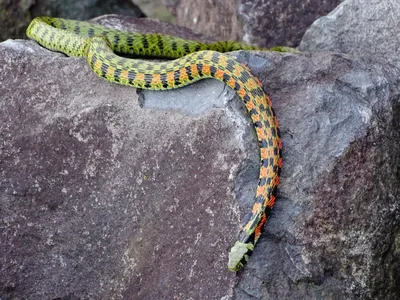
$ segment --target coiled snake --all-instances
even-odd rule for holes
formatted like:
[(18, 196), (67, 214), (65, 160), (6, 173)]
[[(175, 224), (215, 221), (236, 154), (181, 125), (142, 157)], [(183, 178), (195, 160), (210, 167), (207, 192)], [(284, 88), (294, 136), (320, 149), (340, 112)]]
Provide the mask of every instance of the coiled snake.
[[(240, 49), (251, 50), (257, 48), (241, 43), (226, 41), (209, 44), (186, 40), (176, 37), (158, 34), (136, 34), (113, 30), (102, 26), (84, 22), (47, 17), (41, 17), (33, 19), (27, 30), (27, 35), (48, 49), (64, 53), (69, 56), (84, 56), (95, 73), (109, 81), (145, 89), (158, 90), (174, 89), (187, 85), (204, 78), (214, 78), (223, 82), (235, 91), (243, 101), (250, 115), (258, 140), (260, 151), (260, 171), (257, 190), (252, 210), (249, 214), (236, 242), (229, 252), (228, 270), (238, 271), (247, 261), (259, 238), (268, 213), (274, 205), (276, 190), (279, 183), (279, 176), (282, 162), (281, 155), (281, 144), (277, 120), (273, 111), (269, 97), (264, 93), (260, 81), (250, 73), (249, 69), (229, 56), (221, 53)], [(151, 62), (117, 56), (115, 53), (120, 53), (168, 58), (176, 60), (162, 62)]]

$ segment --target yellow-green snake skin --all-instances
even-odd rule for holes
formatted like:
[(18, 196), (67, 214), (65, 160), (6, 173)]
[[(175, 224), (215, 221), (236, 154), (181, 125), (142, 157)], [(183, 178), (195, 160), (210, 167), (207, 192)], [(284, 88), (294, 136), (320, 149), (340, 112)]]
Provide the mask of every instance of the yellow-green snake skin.
[[(267, 219), (268, 213), (274, 205), (282, 161), (281, 156), (281, 144), (278, 125), (269, 97), (264, 93), (260, 81), (249, 72), (248, 68), (222, 52), (237, 50), (251, 50), (257, 48), (241, 43), (227, 41), (207, 44), (159, 34), (136, 34), (113, 30), (102, 26), (86, 22), (47, 17), (41, 17), (33, 19), (27, 30), (27, 35), (48, 49), (64, 53), (69, 56), (81, 56), (86, 57), (89, 64), (95, 73), (109, 81), (145, 89), (160, 90), (179, 88), (205, 78), (214, 78), (223, 82), (235, 91), (243, 101), (248, 111), (257, 135), (260, 151), (260, 174), (254, 204), (240, 232), (239, 237), (229, 253), (228, 270), (238, 271), (246, 262), (260, 236), (262, 228)], [(176, 60), (164, 62), (151, 62), (117, 56), (115, 53), (119, 53), (167, 58)]]

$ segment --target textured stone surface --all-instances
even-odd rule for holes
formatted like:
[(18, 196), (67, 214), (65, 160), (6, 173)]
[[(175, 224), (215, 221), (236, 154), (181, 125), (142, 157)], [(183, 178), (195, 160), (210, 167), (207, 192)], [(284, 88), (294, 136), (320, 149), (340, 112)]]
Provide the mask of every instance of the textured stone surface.
[(308, 29), (303, 38), (299, 47), (301, 51), (331, 51), (347, 53), (374, 60), (384, 64), (388, 63), (392, 63), (400, 68), (400, 58), (399, 54), (400, 42), (400, 2), (397, 0), (346, 0), (327, 16), (319, 19)]
[(235, 240), (241, 220), (250, 208), (257, 181), (258, 154), (254, 134), (240, 101), (223, 84), (208, 80), (171, 92), (142, 92), (139, 101), (134, 89), (109, 83), (95, 76), (82, 58), (70, 58), (42, 49), (33, 42), (11, 41), (0, 45), (0, 253), (0, 295), (4, 299), (360, 299), (399, 299), (399, 217), (400, 177), (399, 120), (400, 108), (399, 71), (387, 65), (374, 64), (347, 55), (328, 53), (280, 54), (238, 52), (237, 60), (247, 64), (271, 96), (280, 123), (284, 149), (284, 167), (276, 206), (252, 257), (244, 270), (236, 274), (226, 271), (227, 249)]
[(175, 19), (169, 11), (162, 2), (162, 0), (133, 0), (135, 1), (131, 1), (136, 5), (142, 10), (144, 14), (150, 18), (160, 20), (171, 22), (175, 22)]
[(10, 38), (19, 38), (25, 36), (25, 31), (27, 26), (32, 18), (29, 12), (29, 10), (35, 1), (33, 0), (0, 0), (0, 41)]
[(223, 1), (206, 1), (198, 0), (190, 1), (168, 0), (163, 0), (165, 4), (176, 17), (177, 24), (187, 27), (199, 32), (216, 37), (218, 39), (224, 39), (243, 40), (248, 43), (258, 45), (264, 47), (272, 47), (278, 45), (293, 46), (297, 46), (307, 28), (319, 17), (328, 13), (339, 4), (342, 0), (290, 0), (280, 1), (262, 0), (250, 1), (246, 0), (234, 1), (227, 0)]
[(264, 74), (254, 72), (262, 81), (271, 95), (279, 117), (283, 137), (284, 153), (284, 165), (278, 203), (266, 228), (268, 238), (261, 239), (260, 248), (253, 255), (235, 291), (236, 299), (326, 299), (395, 299), (399, 298), (399, 248), (400, 184), (399, 167), (400, 163), (399, 130), (399, 70), (387, 66), (373, 65), (349, 56), (327, 53), (315, 53), (275, 58), (268, 57), (270, 64)]
[[(228, 291), (219, 287), (233, 285), (234, 275), (226, 271), (227, 251), (238, 229), (239, 215), (233, 191), (234, 176), (240, 164), (244, 164), (244, 144), (251, 144), (256, 156), (255, 142), (245, 141), (242, 130), (251, 130), (243, 112), (229, 115), (224, 108), (209, 110), (199, 116), (188, 116), (180, 112), (140, 108), (134, 89), (110, 84), (95, 76), (86, 64), (84, 59), (67, 59), (57, 55), (22, 55), (2, 47), (1, 90), (1, 215), (1, 254), (1, 272), (0, 282), (2, 298), (49, 299), (68, 297), (75, 299), (108, 299), (112, 298), (139, 299), (169, 299), (171, 295), (191, 295), (195, 298), (205, 298), (211, 291), (222, 298)], [(227, 102), (217, 99), (224, 96), (224, 85), (201, 88), (192, 87), (186, 96), (196, 92), (206, 99), (215, 93), (216, 104)], [(18, 82), (24, 86), (15, 93), (12, 82)], [(192, 284), (200, 285), (198, 289), (192, 290)]]
[(139, 8), (132, 3), (132, 1), (126, 0), (101, 1), (95, 0), (76, 1), (72, 0), (53, 0), (49, 1), (43, 0), (38, 1), (28, 0), (0, 0), (0, 41), (10, 38), (19, 38), (26, 37), (25, 30), (29, 23), (34, 17), (46, 15), (50, 16), (81, 20), (86, 20), (104, 14), (120, 14), (137, 17), (143, 17), (144, 15)]
[(189, 1), (185, 1), (163, 0), (164, 3), (176, 17), (176, 24), (187, 27), (197, 32), (212, 36), (221, 40), (242, 40), (243, 34), (243, 27), (240, 21), (240, 17), (237, 11), (237, 1), (203, 1), (199, 0)]

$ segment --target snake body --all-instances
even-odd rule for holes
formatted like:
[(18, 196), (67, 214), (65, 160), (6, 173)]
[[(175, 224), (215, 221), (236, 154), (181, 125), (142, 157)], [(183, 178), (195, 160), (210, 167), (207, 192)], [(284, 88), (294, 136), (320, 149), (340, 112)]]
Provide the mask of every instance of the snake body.
[[(222, 81), (236, 92), (244, 103), (251, 118), (258, 140), (260, 152), (260, 171), (257, 190), (252, 210), (248, 215), (236, 241), (229, 254), (228, 269), (234, 271), (239, 270), (247, 261), (259, 238), (269, 212), (274, 205), (282, 161), (281, 156), (281, 144), (277, 119), (274, 113), (270, 99), (263, 91), (260, 81), (250, 73), (248, 68), (222, 52), (244, 49), (251, 50), (256, 48), (242, 43), (227, 41), (218, 42), (209, 44), (186, 40), (172, 36), (157, 34), (138, 34), (114, 30), (98, 25), (86, 22), (47, 17), (39, 17), (32, 20), (27, 30), (27, 35), (48, 49), (64, 53), (69, 56), (81, 56), (86, 57), (89, 64), (95, 73), (109, 81), (144, 89), (163, 90), (178, 88), (205, 78), (212, 78)], [(165, 62), (152, 62), (118, 56), (114, 53), (121, 53), (135, 55), (154, 56), (173, 59)]]

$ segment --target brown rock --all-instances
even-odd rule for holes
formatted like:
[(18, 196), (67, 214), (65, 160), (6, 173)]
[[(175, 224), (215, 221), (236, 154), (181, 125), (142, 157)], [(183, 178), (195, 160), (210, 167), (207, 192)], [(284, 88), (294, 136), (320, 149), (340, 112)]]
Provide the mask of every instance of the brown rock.
[(310, 299), (398, 299), (400, 198), (399, 158), (400, 106), (399, 70), (388, 65), (375, 64), (342, 54), (326, 53), (283, 54), (241, 52), (234, 54), (240, 62), (245, 63), (262, 82), (273, 102), (280, 124), (284, 148), (284, 165), (276, 206), (248, 264), (237, 276), (226, 269), (227, 250), (235, 241), (242, 219), (251, 207), (258, 176), (258, 153), (254, 133), (242, 105), (233, 92), (215, 80), (203, 80), (186, 88), (165, 92), (141, 92), (143, 107), (139, 105), (135, 89), (110, 83), (95, 76), (83, 58), (67, 58), (60, 54), (47, 51), (30, 41), (0, 43), (0, 255), (0, 296), (7, 299)]
[(176, 17), (177, 24), (188, 27), (198, 32), (209, 35), (222, 40), (237, 40), (267, 48), (275, 46), (289, 46), (294, 47), (298, 46), (303, 35), (307, 28), (319, 17), (328, 13), (339, 4), (342, 0), (336, 0), (332, 1), (326, 0), (296, 0), (274, 1), (265, 0), (249, 1), (242, 0), (238, 1), (205, 1), (199, 0), (189, 1), (163, 0), (165, 4)]

